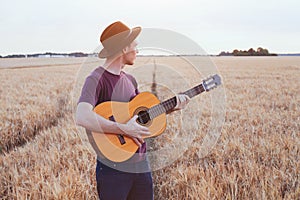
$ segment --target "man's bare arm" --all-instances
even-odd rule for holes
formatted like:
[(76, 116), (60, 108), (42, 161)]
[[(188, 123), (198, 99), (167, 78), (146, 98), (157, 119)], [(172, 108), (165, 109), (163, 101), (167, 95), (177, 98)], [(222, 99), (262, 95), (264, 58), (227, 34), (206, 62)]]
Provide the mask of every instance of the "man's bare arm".
[(125, 124), (122, 124), (108, 120), (101, 116), (97, 114), (93, 111), (93, 106), (90, 104), (85, 102), (81, 102), (77, 105), (76, 116), (76, 124), (85, 128), (93, 132), (123, 134), (128, 136), (132, 138), (139, 146), (144, 142), (142, 136), (145, 135), (149, 135), (150, 133), (148, 128), (143, 126), (139, 125), (136, 121), (137, 116), (135, 116), (131, 119)]

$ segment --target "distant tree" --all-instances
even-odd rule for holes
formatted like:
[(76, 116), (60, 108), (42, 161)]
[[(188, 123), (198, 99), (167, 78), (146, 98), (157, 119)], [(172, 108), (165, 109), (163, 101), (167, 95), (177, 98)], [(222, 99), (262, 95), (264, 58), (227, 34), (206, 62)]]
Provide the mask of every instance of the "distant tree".
[(219, 55), (220, 56), (232, 56), (233, 54), (229, 52), (222, 51)]
[(81, 52), (75, 52), (73, 53), (68, 54), (68, 56), (75, 57), (85, 57), (89, 55)]
[(25, 57), (25, 55), (19, 54), (16, 55), (17, 54), (12, 55), (8, 55), (3, 58), (21, 58)]
[(255, 55), (256, 52), (255, 51), (253, 48), (251, 48), (248, 50), (248, 54), (251, 56)]
[(258, 53), (261, 53), (264, 49), (262, 47), (258, 47), (257, 50)]
[(238, 56), (240, 51), (236, 49), (231, 53), (235, 56)]
[(261, 47), (257, 48), (257, 55), (260, 56), (268, 56), (269, 54), (269, 53), (268, 49), (265, 49)]
[(265, 55), (269, 55), (269, 51), (267, 49), (263, 49), (263, 50), (262, 54)]

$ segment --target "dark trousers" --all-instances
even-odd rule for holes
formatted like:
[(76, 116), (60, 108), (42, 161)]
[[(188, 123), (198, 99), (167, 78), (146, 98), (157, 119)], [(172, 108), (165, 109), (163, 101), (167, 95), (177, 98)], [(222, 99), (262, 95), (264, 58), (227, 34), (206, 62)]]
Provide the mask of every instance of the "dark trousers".
[(151, 172), (141, 173), (130, 173), (117, 170), (109, 167), (97, 160), (96, 172), (97, 188), (98, 193), (100, 200), (153, 200), (153, 185)]

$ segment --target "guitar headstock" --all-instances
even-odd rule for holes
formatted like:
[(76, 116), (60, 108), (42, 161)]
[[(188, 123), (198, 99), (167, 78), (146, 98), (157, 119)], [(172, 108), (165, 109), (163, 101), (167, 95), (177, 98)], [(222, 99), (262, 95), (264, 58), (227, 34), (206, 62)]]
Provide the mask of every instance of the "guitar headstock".
[(205, 91), (209, 91), (215, 88), (220, 85), (221, 85), (221, 78), (218, 74), (214, 74), (216, 75), (211, 76), (203, 81), (203, 86), (205, 90)]

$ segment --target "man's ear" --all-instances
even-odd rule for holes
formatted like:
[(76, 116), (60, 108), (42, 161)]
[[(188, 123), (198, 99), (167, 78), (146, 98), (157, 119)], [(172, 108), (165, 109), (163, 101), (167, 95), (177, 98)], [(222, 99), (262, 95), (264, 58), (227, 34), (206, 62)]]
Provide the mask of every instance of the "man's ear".
[(127, 53), (129, 48), (131, 47), (127, 46), (124, 48), (123, 47), (122, 53), (125, 54)]

